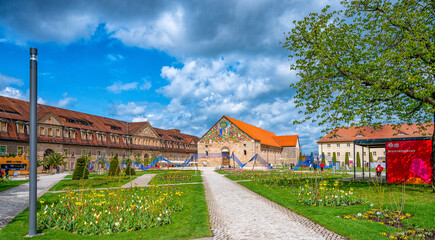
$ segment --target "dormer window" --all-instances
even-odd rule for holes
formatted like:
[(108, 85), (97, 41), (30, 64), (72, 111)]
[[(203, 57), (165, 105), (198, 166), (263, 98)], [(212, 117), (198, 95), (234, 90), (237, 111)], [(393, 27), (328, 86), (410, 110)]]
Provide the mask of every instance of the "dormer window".
[(405, 133), (401, 132), (400, 131), (397, 135), (401, 136), (406, 135)]
[(362, 134), (358, 134), (358, 135), (355, 136), (357, 137), (363, 137), (363, 135)]

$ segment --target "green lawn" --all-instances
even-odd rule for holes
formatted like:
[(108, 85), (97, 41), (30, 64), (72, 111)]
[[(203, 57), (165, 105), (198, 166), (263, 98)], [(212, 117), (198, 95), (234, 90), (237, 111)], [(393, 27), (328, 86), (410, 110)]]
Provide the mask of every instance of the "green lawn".
[(50, 189), (50, 191), (56, 191), (68, 189), (93, 188), (100, 188), (119, 187), (144, 174), (147, 174), (147, 171), (137, 171), (135, 175), (131, 176), (117, 177), (113, 177), (101, 176), (97, 174), (90, 174), (90, 179), (80, 180), (73, 180), (67, 176)]
[(200, 171), (190, 170), (160, 170), (159, 172), (155, 172), (156, 176), (150, 181), (149, 185), (164, 184), (185, 183), (198, 182), (202, 182), (201, 172)]
[(11, 188), (21, 185), (28, 182), (28, 180), (18, 180), (14, 181), (1, 179), (0, 182), (0, 192), (4, 191)]
[[(371, 240), (372, 239), (388, 239), (380, 234), (381, 232), (392, 233), (401, 231), (399, 229), (383, 225), (373, 222), (369, 222), (361, 220), (353, 220), (340, 218), (339, 216), (350, 215), (356, 215), (359, 213), (363, 213), (371, 209), (370, 203), (376, 204), (380, 198), (383, 202), (383, 209), (397, 210), (395, 202), (400, 203), (401, 189), (401, 185), (396, 185), (388, 184), (381, 187), (381, 191), (377, 191), (378, 188), (371, 183), (356, 183), (350, 182), (345, 184), (344, 189), (354, 188), (355, 194), (365, 194), (368, 200), (367, 204), (341, 207), (325, 207), (301, 205), (297, 201), (298, 195), (292, 187), (267, 185), (256, 182), (240, 182), (240, 184), (257, 193), (310, 219), (331, 230), (351, 239)], [(435, 196), (430, 187), (412, 186), (406, 186), (405, 197), (406, 202), (404, 211), (415, 216), (403, 221), (408, 227), (416, 228), (435, 229)]]
[[(186, 239), (199, 238), (211, 236), (207, 207), (204, 192), (204, 187), (200, 184), (194, 185), (184, 185), (180, 187), (185, 194), (183, 199), (184, 205), (183, 210), (178, 212), (173, 213), (172, 221), (170, 224), (145, 230), (119, 233), (99, 236), (81, 235), (77, 235), (60, 230), (45, 230), (43, 235), (38, 235), (32, 239)], [(0, 231), (0, 239), (28, 239), (24, 237), (28, 232), (28, 209), (20, 214), (10, 223)], [(46, 205), (58, 200), (58, 194), (46, 193), (42, 198), (46, 200)]]

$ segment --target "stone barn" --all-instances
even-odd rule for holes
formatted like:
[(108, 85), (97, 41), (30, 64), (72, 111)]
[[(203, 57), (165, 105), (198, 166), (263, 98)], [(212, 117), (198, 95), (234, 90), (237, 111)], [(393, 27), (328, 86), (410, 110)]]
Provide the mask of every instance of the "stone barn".
[[(234, 160), (229, 159), (233, 153), (243, 163), (247, 162), (257, 154), (268, 163), (274, 166), (281, 165), (287, 165), (291, 163), (296, 163), (300, 152), (300, 147), (298, 135), (277, 136), (273, 133), (260, 128), (229, 117), (223, 116), (219, 121), (210, 128), (198, 143), (198, 160), (199, 166), (205, 166), (216, 167), (234, 165)], [(255, 162), (257, 167), (263, 165), (256, 161), (253, 161), (245, 166), (252, 167)]]

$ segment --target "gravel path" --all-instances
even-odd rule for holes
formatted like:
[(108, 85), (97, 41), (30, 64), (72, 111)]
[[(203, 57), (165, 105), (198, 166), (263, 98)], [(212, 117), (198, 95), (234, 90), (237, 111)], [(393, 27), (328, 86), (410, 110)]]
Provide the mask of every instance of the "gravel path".
[[(28, 208), (29, 204), (29, 182), (21, 185), (7, 190), (0, 193), (0, 229), (7, 225), (17, 215), (27, 208)], [(48, 190), (62, 179), (70, 173), (59, 173), (61, 174), (47, 175), (39, 175), (39, 179), (37, 181), (37, 196), (38, 198), (48, 191)]]
[(312, 240), (317, 239), (346, 239), (303, 217), (251, 191), (215, 172), (212, 169), (202, 168), (204, 184), (209, 211), (212, 230), (214, 235), (214, 239), (308, 239)]

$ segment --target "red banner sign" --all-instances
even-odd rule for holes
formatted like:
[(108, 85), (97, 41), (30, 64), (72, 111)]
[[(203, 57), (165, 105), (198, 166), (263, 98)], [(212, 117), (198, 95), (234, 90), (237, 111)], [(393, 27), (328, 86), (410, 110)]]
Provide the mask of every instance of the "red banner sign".
[(413, 141), (393, 141), (387, 142), (386, 152), (387, 150), (387, 181), (391, 183), (402, 183), (404, 180), (406, 183), (419, 184), (430, 184), (432, 181), (432, 170), (433, 168), (431, 160), (432, 148), (432, 140), (415, 140)]

